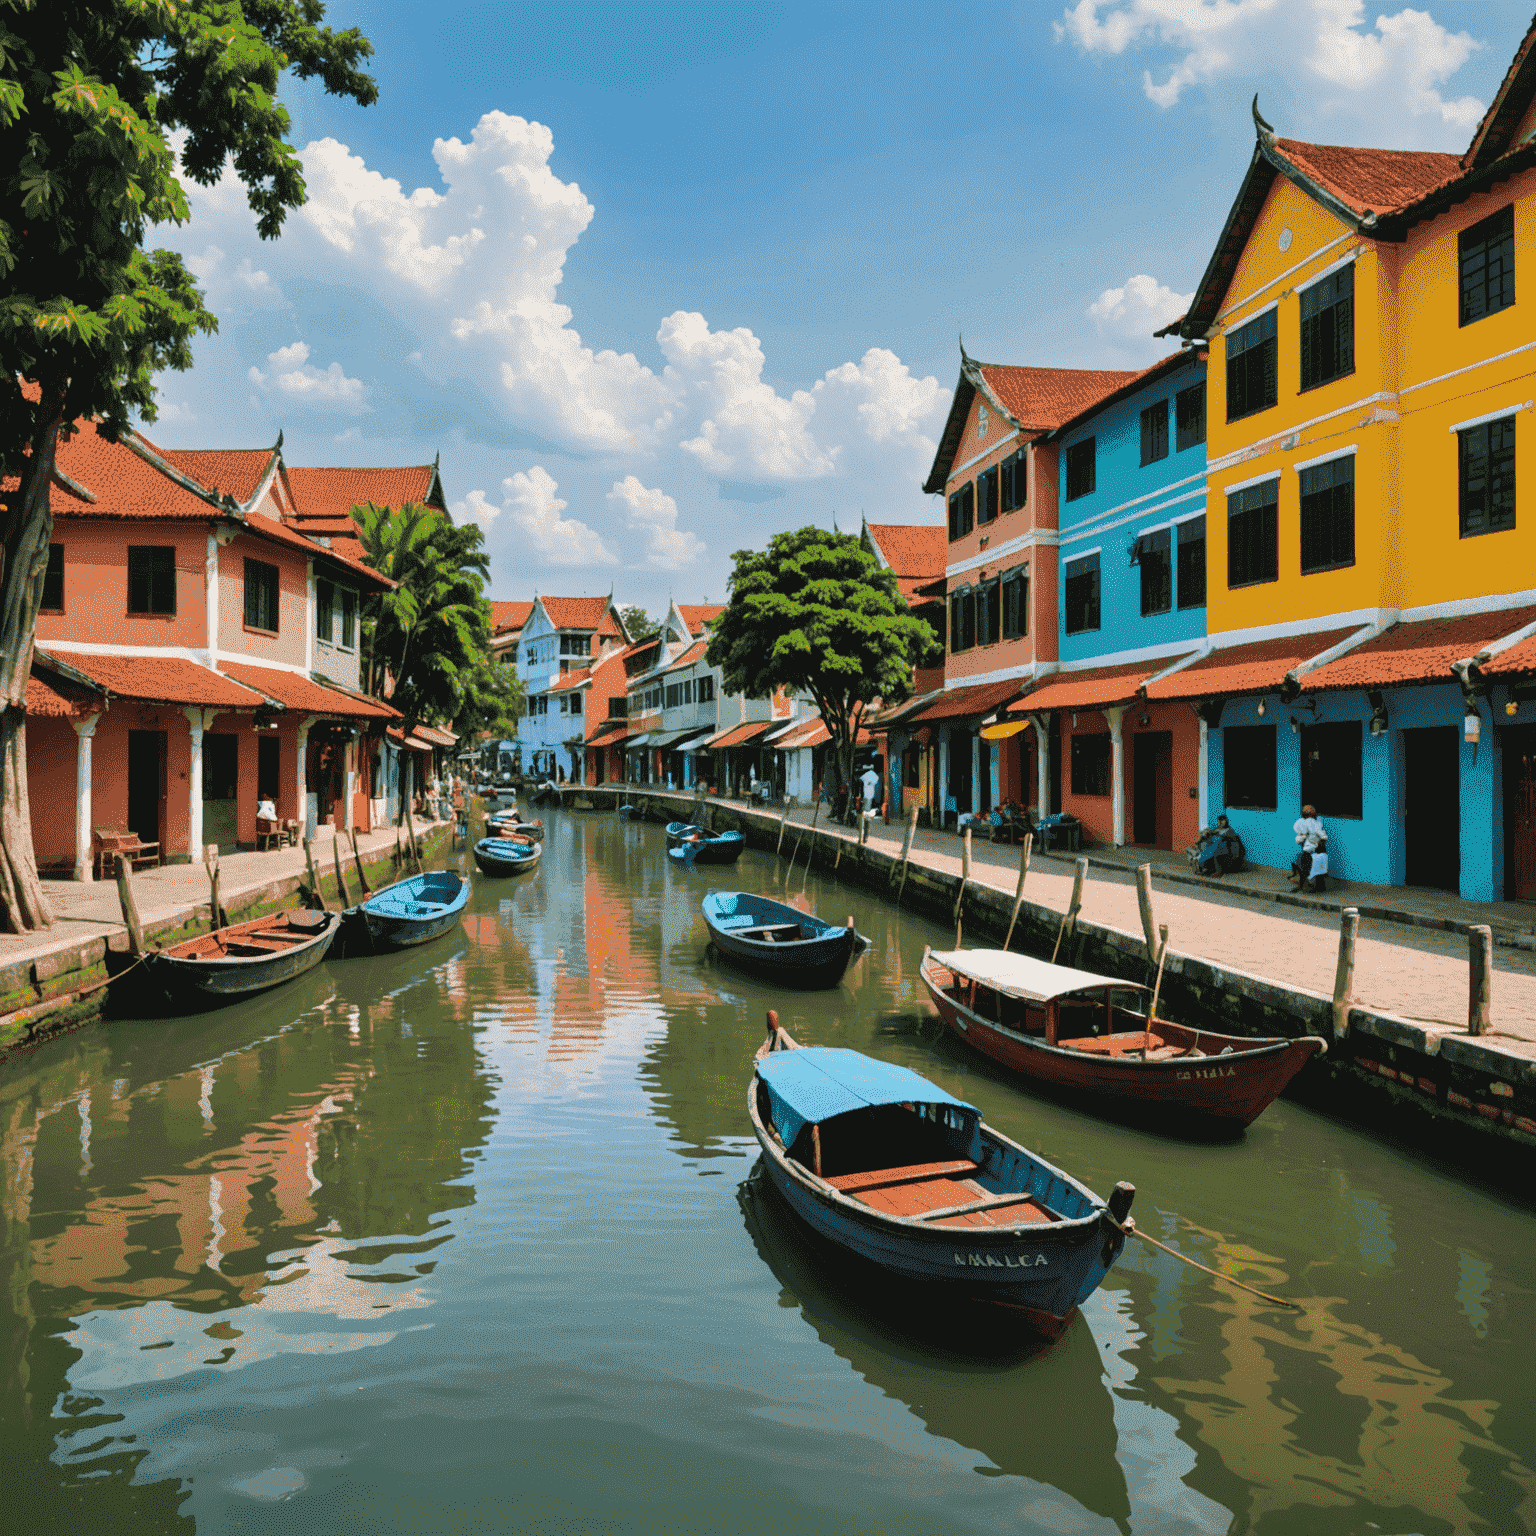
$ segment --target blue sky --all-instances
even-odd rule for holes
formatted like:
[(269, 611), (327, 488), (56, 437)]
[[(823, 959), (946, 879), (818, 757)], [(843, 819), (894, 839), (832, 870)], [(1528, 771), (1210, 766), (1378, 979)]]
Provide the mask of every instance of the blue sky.
[(1252, 150), (1251, 95), (1282, 134), (1328, 142), (1461, 151), (1529, 23), (1528, 0), (1380, 11), (1349, 0), (1110, 0), (986, 7), (463, 4), (330, 0), (331, 23), (358, 26), (373, 40), (381, 100), (366, 111), (293, 81), (285, 88), (312, 195), (278, 243), (259, 242), (236, 186), (196, 192), (190, 225), (161, 233), (202, 276), (222, 331), (197, 347), (194, 372), (165, 377), (156, 440), (175, 446), (253, 446), (284, 434), (290, 464), (401, 464), (440, 456), (453, 514), (485, 526), (496, 597), (609, 591), (646, 606), (724, 597), (731, 552), (808, 521), (939, 521), (939, 505), (919, 492), (958, 371), (957, 333), (985, 361), (1137, 367), (1160, 353), (1149, 332), (1177, 312), (1201, 272)]

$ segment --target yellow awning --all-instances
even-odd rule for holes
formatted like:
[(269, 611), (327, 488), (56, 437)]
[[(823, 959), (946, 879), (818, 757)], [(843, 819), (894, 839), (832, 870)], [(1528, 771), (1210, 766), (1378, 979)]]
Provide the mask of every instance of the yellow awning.
[(1020, 720), (984, 726), (979, 733), (983, 739), (992, 740), (1007, 739), (1031, 727), (1032, 722), (1028, 720)]

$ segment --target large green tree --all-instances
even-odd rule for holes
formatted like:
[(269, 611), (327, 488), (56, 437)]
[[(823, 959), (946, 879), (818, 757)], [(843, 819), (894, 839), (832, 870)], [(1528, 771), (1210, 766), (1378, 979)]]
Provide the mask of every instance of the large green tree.
[(191, 339), (218, 324), (177, 254), (144, 248), (154, 225), (185, 222), (190, 211), (171, 137), (180, 134), (180, 172), (209, 185), (230, 165), (244, 185), (263, 238), (277, 237), (288, 210), (303, 204), (306, 189), (277, 90), (284, 71), (320, 79), (329, 91), (368, 105), (377, 90), (360, 66), (372, 49), (359, 32), (326, 29), (320, 0), (0, 0), (0, 477), (0, 558), (0, 926), (15, 933), (52, 921), (36, 871), (26, 790), (24, 700), (51, 531), (50, 490), (59, 435), (85, 419), (110, 439), (123, 431), (134, 413), (153, 422), (156, 373), (191, 366)]
[(779, 688), (813, 697), (832, 740), (841, 794), (852, 788), (854, 747), (868, 709), (877, 700), (889, 705), (910, 695), (913, 668), (930, 662), (941, 649), (929, 623), (911, 614), (891, 571), (881, 568), (856, 535), (836, 533), (812, 526), (773, 536), (766, 551), (736, 551), (728, 604), (711, 626), (707, 660), (722, 669), (725, 690), (763, 699)]

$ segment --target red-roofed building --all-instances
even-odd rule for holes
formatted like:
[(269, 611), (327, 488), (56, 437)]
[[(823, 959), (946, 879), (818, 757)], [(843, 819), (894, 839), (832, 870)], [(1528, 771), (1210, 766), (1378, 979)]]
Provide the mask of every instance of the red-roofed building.
[(531, 600), (502, 601), (493, 599), (491, 603), (492, 615), (492, 653), (498, 661), (516, 665), (519, 642), (523, 629), (532, 613), (533, 604)]
[(587, 739), (599, 721), (589, 716), (591, 687), (561, 687), (567, 675), (585, 672), (629, 646), (629, 638), (611, 594), (599, 597), (539, 596), (533, 599), (512, 646), (504, 651), (507, 660), (515, 660), (528, 704), (514, 747), (516, 770), (582, 782), (588, 779)]
[(289, 468), (287, 474), (294, 505), (292, 520), (296, 530), (320, 543), (345, 551), (360, 559), (362, 550), (351, 508), (369, 503), (396, 509), (415, 502), (446, 512), (446, 504), (437, 462), (432, 464), (391, 468)]

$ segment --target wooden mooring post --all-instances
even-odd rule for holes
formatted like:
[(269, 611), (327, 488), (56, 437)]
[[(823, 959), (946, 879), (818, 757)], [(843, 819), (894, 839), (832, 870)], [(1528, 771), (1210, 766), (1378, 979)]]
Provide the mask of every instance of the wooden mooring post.
[(222, 907), (220, 896), (219, 877), (219, 852), (217, 844), (207, 844), (204, 849), (204, 860), (210, 883), (210, 927), (215, 930), (228, 925), (228, 919)]
[(1493, 953), (1492, 927), (1485, 925), (1472, 925), (1469, 929), (1469, 981), (1468, 1032), (1472, 1035), (1485, 1035), (1491, 1027), (1491, 988)]
[(131, 951), (135, 957), (142, 957), (146, 951), (144, 932), (132, 886), (131, 862), (127, 856), (120, 854), (117, 858), (117, 884), (124, 921), (128, 931)]
[(956, 935), (955, 948), (960, 949), (963, 929), (963, 905), (971, 870), (972, 830), (969, 825), (965, 828), (963, 841), (961, 882), (955, 905), (954, 914), (956, 926)]
[(1142, 1050), (1144, 1057), (1151, 1048), (1151, 1033), (1155, 1018), (1168, 947), (1168, 925), (1159, 925), (1159, 944), (1154, 985), (1148, 1008), (1146, 1028)]
[(321, 889), (320, 880), (314, 857), (312, 840), (306, 838), (303, 843), (311, 889), (311, 899), (322, 911), (327, 908)]
[(919, 808), (914, 805), (911, 810), (906, 838), (905, 838), (901, 861), (900, 882), (898, 887), (897, 900), (899, 905), (908, 871), (908, 865), (917, 827)]
[(1003, 948), (1007, 950), (1011, 944), (1011, 939), (1020, 913), (1031, 856), (1033, 833), (1026, 833), (1022, 841), (1021, 848), (1020, 867), (1015, 900)]
[(1359, 925), (1359, 909), (1348, 907), (1342, 910), (1337, 964), (1332, 1005), (1332, 1025), (1334, 1038), (1340, 1041), (1349, 1033), (1349, 1017), (1353, 999), (1356, 947)]
[(1056, 961), (1064, 939), (1075, 930), (1076, 921), (1081, 909), (1083, 888), (1088, 868), (1088, 860), (1080, 857), (1076, 862), (1076, 871), (1071, 899), (1068, 911), (1063, 915), (1052, 957), (1052, 964)]
[(1151, 882), (1151, 865), (1145, 862), (1136, 868), (1139, 907), (1149, 965), (1155, 964), (1157, 957), (1157, 938), (1153, 912)]
[(337, 878), (339, 899), (343, 909), (351, 907), (352, 903), (345, 876), (343, 860), (339, 839), (339, 832), (333, 831), (333, 854)]
[[(365, 875), (360, 855), (356, 827), (349, 828), (349, 834), (354, 863), (359, 884), (361, 896), (365, 899), (373, 893)], [(469, 811), (466, 805), (463, 814), (463, 822), (468, 825)]]
[[(787, 804), (781, 816), (776, 849), (776, 856), (782, 856), (782, 845), (789, 813), (789, 808)], [(795, 848), (798, 849), (798, 840)]]

